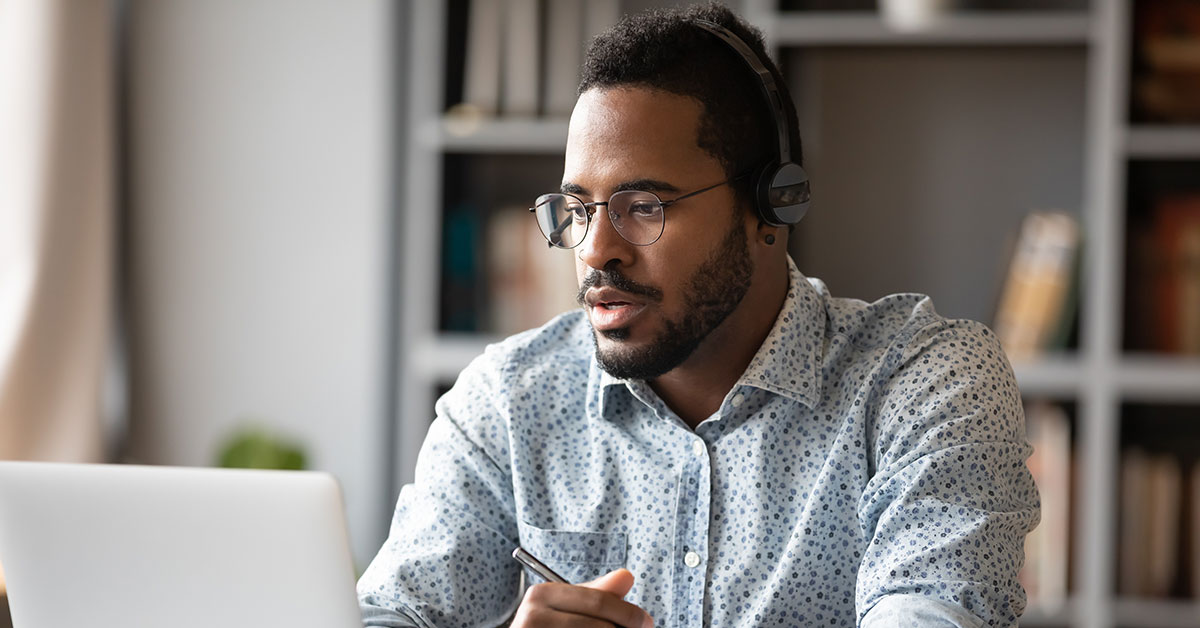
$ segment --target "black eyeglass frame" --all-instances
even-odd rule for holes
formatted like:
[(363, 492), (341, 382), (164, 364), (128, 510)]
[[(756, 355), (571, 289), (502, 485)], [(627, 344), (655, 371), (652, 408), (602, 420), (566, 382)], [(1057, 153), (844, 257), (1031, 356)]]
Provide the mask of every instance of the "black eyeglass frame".
[[(585, 202), (574, 194), (566, 193), (553, 193), (542, 196), (558, 195), (571, 197), (580, 203), (587, 213), (587, 222), (583, 234), (577, 243), (568, 247), (555, 244), (543, 230), (538, 220), (539, 230), (547, 240), (548, 247), (568, 250), (578, 247), (587, 237), (597, 207), (610, 205), (612, 198), (620, 194), (630, 192), (640, 192), (651, 195), (656, 199), (663, 214), (661, 228), (653, 240), (646, 243), (633, 242), (619, 229), (615, 229), (618, 234), (629, 243), (638, 246), (649, 246), (657, 242), (665, 231), (666, 216), (665, 209), (677, 203), (700, 194), (734, 182), (751, 174), (744, 173), (731, 178), (669, 200), (662, 200), (656, 193), (645, 190), (622, 190), (610, 195), (609, 201), (601, 201)], [(529, 213), (536, 213), (538, 207), (544, 203), (528, 208)], [(610, 213), (609, 220), (614, 220)]]

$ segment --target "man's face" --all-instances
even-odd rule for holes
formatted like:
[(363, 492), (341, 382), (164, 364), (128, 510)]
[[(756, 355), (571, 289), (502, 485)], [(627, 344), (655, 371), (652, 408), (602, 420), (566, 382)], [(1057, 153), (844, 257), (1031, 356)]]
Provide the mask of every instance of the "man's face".
[[(747, 242), (750, 217), (737, 204), (731, 187), (724, 185), (665, 208), (665, 228), (660, 240), (649, 246), (633, 246), (615, 231), (603, 206), (597, 209), (585, 240), (575, 249), (580, 302), (585, 307), (594, 330), (598, 361), (605, 370), (620, 378), (652, 379), (681, 365), (739, 305), (750, 285), (753, 268)], [(644, 88), (592, 89), (581, 95), (571, 119), (567, 143), (563, 188), (587, 202), (606, 201), (619, 189), (642, 189), (669, 200), (727, 179), (719, 162), (696, 144), (702, 105), (690, 98)]]

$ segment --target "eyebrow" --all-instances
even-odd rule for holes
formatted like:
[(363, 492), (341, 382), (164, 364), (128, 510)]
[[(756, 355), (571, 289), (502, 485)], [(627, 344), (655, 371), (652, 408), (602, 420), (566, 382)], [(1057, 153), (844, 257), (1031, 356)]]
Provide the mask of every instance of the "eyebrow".
[[(618, 183), (613, 189), (613, 193), (631, 190), (654, 192), (678, 193), (680, 189), (672, 184), (659, 180), (647, 178), (642, 178)], [(588, 195), (588, 190), (577, 184), (565, 181), (560, 187), (560, 191), (565, 194)]]

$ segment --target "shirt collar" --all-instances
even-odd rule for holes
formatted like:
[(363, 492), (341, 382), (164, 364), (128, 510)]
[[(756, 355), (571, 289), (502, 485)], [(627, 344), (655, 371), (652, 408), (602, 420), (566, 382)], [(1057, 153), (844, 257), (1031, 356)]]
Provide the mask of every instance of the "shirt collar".
[[(821, 398), (820, 362), (825, 326), (825, 312), (821, 295), (788, 256), (789, 282), (788, 292), (775, 323), (735, 386), (750, 386), (760, 388), (795, 400), (812, 409)], [(619, 379), (600, 369), (593, 355), (593, 369), (599, 371), (601, 388), (606, 392), (612, 386), (645, 387), (643, 380), (629, 381)]]

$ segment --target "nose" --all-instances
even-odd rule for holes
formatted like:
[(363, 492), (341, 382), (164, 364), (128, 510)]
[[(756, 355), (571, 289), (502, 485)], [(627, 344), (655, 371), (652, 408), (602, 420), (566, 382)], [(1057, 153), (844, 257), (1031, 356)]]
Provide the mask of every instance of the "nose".
[(622, 237), (616, 230), (609, 215), (607, 206), (599, 206), (592, 218), (592, 222), (584, 239), (577, 248), (579, 260), (591, 268), (604, 269), (613, 264), (631, 265), (634, 246)]

